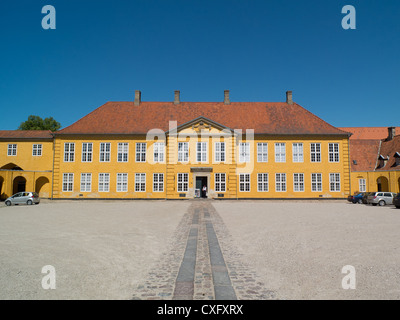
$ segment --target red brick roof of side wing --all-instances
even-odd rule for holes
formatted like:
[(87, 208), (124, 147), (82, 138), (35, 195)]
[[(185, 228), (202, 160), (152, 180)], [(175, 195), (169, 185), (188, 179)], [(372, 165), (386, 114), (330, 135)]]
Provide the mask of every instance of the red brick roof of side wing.
[(177, 121), (178, 126), (200, 117), (204, 117), (232, 129), (254, 129), (256, 134), (278, 134), (331, 135), (349, 135), (349, 133), (332, 126), (297, 104), (289, 104), (281, 102), (272, 103), (260, 102), (236, 102), (226, 105), (222, 102), (182, 102), (175, 106), (173, 102), (141, 102), (139, 106), (134, 106), (134, 102), (109, 102), (96, 109), (73, 124), (57, 132), (57, 134), (145, 134), (152, 129), (160, 129), (166, 132), (173, 128), (169, 128), (169, 121)]
[(397, 153), (396, 152), (400, 153), (400, 135), (396, 135), (398, 136), (393, 137), (393, 139), (389, 141), (382, 141), (380, 151), (379, 149), (379, 154), (383, 156), (384, 157), (389, 157), (389, 159), (384, 167), (377, 169), (377, 171), (400, 171), (400, 167), (395, 165), (396, 163), (396, 158), (393, 156)]
[[(387, 138), (388, 134), (388, 127), (339, 127), (338, 129), (344, 130), (345, 131), (350, 132), (353, 134), (350, 138), (350, 140), (360, 139), (364, 139), (368, 140), (373, 139), (383, 139)], [(396, 127), (396, 133), (400, 133), (400, 127)]]
[[(350, 155), (351, 171), (354, 172), (361, 171), (359, 172), (370, 171), (374, 171), (376, 164), (380, 144), (380, 140), (375, 139), (373, 140), (360, 139), (356, 140), (350, 140)], [(355, 160), (357, 164), (354, 163)]]
[(53, 137), (52, 132), (49, 130), (0, 130), (0, 139), (4, 140), (7, 139), (52, 139)]

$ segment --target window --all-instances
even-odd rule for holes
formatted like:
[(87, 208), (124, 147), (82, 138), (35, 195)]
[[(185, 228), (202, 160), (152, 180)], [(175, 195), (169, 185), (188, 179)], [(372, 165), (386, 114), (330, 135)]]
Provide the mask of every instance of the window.
[(109, 192), (110, 178), (110, 174), (108, 173), (99, 173), (98, 190), (100, 192)]
[(146, 162), (146, 152), (147, 144), (145, 143), (136, 143), (136, 162)]
[(225, 192), (226, 190), (226, 174), (224, 173), (215, 173), (215, 191), (218, 192)]
[(136, 173), (135, 176), (135, 192), (145, 192), (146, 190), (146, 174), (144, 173)]
[(275, 176), (275, 186), (276, 192), (285, 192), (286, 190), (286, 174), (284, 173), (276, 173)]
[(91, 192), (92, 174), (90, 173), (81, 173), (80, 191), (81, 192)]
[(188, 173), (178, 173), (177, 178), (178, 176), (177, 183), (177, 188), (178, 192), (187, 192), (188, 190)]
[(257, 162), (268, 162), (268, 143), (257, 143)]
[(153, 192), (163, 192), (164, 190), (164, 174), (162, 173), (154, 173), (153, 176)]
[(250, 162), (250, 143), (240, 143), (239, 146), (239, 162), (242, 163), (246, 162)]
[(32, 152), (32, 156), (42, 156), (42, 144), (33, 144)]
[(75, 144), (76, 143), (64, 143), (64, 162), (74, 162)]
[(258, 192), (267, 192), (269, 191), (268, 180), (268, 173), (259, 173), (258, 176)]
[(164, 154), (165, 144), (163, 143), (158, 142), (153, 144), (153, 161), (156, 162), (164, 162)]
[(216, 142), (215, 145), (215, 162), (225, 162), (225, 142)]
[(64, 173), (63, 176), (63, 184), (62, 191), (65, 192), (72, 192), (73, 190), (74, 174), (72, 173)]
[(312, 173), (311, 178), (312, 178), (311, 181), (312, 191), (315, 192), (322, 192), (322, 174), (320, 173)]
[(321, 162), (321, 148), (320, 143), (311, 143), (311, 149), (310, 147), (311, 153), (311, 162)]
[(239, 177), (239, 190), (242, 192), (250, 192), (250, 174), (240, 174)]
[(197, 142), (197, 147), (196, 152), (197, 150), (196, 157), (197, 162), (207, 162), (207, 142)]
[(329, 143), (329, 162), (339, 162), (339, 144), (337, 143)]
[(359, 191), (362, 192), (366, 192), (366, 179), (359, 179)]
[(275, 162), (286, 162), (286, 150), (285, 143), (275, 143)]
[(294, 192), (304, 192), (304, 174), (302, 173), (294, 173)]
[(128, 162), (128, 161), (129, 143), (118, 143), (117, 156), (117, 162)]
[(333, 192), (340, 192), (340, 173), (330, 173), (330, 191)]
[(293, 162), (303, 162), (303, 143), (294, 143), (292, 144)]
[(117, 186), (116, 191), (119, 192), (127, 192), (128, 190), (128, 174), (126, 173), (117, 173)]
[(100, 157), (99, 161), (102, 162), (110, 162), (110, 161), (111, 143), (100, 143)]
[(92, 143), (82, 143), (82, 162), (92, 162), (92, 159), (93, 147)]
[(188, 142), (179, 142), (178, 145), (178, 162), (188, 162), (189, 160), (189, 146)]
[(17, 144), (8, 144), (8, 148), (7, 155), (10, 156), (16, 156), (17, 154)]

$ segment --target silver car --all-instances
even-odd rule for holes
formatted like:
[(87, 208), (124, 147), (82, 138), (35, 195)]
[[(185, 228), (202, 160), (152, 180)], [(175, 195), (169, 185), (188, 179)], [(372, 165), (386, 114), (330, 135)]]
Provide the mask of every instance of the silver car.
[(393, 204), (393, 200), (396, 195), (396, 193), (388, 192), (374, 192), (369, 195), (368, 194), (367, 202), (371, 204), (376, 206), (378, 203), (381, 207), (382, 206), (389, 204)]
[(40, 203), (40, 199), (38, 193), (34, 192), (19, 192), (6, 199), (5, 203), (8, 207), (14, 204), (28, 204), (26, 205), (38, 204)]

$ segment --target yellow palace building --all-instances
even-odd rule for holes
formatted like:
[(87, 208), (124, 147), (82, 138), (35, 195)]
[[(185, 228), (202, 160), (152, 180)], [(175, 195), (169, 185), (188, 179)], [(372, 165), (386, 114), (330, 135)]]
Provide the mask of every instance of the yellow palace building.
[[(291, 91), (286, 92), (286, 102), (231, 102), (226, 89), (223, 102), (181, 102), (179, 91), (175, 91), (174, 101), (168, 102), (146, 102), (141, 100), (141, 92), (136, 90), (134, 102), (107, 102), (73, 124), (54, 133), (42, 132), (34, 137), (32, 131), (0, 131), (0, 183), (2, 199), (19, 190), (36, 191), (43, 197), (58, 199), (188, 199), (203, 196), (222, 199), (285, 198), (346, 198), (351, 192), (349, 146), (349, 132), (336, 128), (322, 120), (293, 101)], [(41, 144), (41, 155), (36, 154)]]

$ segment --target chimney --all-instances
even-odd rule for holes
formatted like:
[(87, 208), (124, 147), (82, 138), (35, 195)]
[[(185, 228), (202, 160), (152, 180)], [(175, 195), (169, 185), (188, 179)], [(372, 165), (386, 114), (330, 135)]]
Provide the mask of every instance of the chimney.
[(292, 95), (292, 91), (287, 91), (286, 94), (286, 103), (292, 105), (293, 103)]
[(388, 141), (392, 140), (395, 135), (395, 129), (397, 128), (393, 127), (388, 127), (388, 136), (386, 140)]
[(225, 105), (229, 105), (230, 104), (229, 91), (230, 90), (224, 90), (224, 103)]
[(174, 91), (174, 104), (176, 105), (180, 104), (180, 91), (176, 90), (178, 91)]
[(134, 104), (135, 106), (139, 106), (141, 102), (141, 91), (137, 90), (135, 92), (135, 97)]

